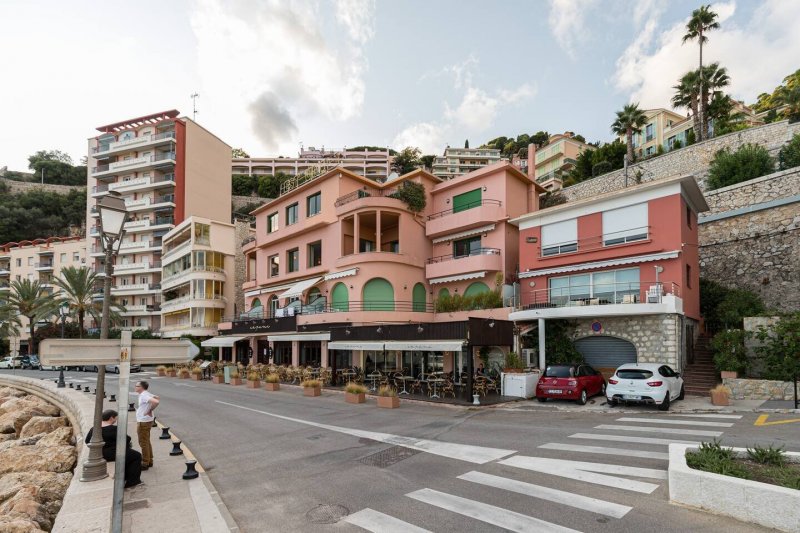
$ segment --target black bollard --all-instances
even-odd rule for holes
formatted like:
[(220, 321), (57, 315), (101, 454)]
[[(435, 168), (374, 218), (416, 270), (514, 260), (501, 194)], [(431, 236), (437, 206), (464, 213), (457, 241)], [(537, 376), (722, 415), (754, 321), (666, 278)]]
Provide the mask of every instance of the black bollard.
[(58, 384), (58, 379), (54, 379), (54, 383)]
[(68, 384), (69, 388), (74, 388), (74, 386), (72, 382), (71, 382)]
[(82, 388), (80, 384), (78, 384), (75, 388), (75, 390), (80, 391), (78, 392), (82, 391)]
[(87, 386), (85, 386), (84, 392), (87, 393), (91, 393), (91, 391), (89, 387)]
[(162, 427), (162, 433), (159, 437), (159, 439), (163, 440), (170, 439), (169, 429), (171, 428), (164, 426), (166, 427)]
[(136, 411), (135, 406), (134, 408), (134, 403), (129, 403), (128, 410), (129, 412), (133, 412)]
[(97, 389), (96, 387), (92, 393), (94, 395), (98, 394), (97, 393)]
[(194, 479), (199, 477), (199, 473), (195, 470), (195, 466), (197, 462), (196, 460), (189, 460), (185, 462), (186, 466), (186, 471), (182, 477), (185, 480)]
[(110, 397), (110, 401), (112, 402), (116, 402), (116, 398), (115, 394), (111, 394)]
[(183, 452), (180, 445), (181, 445), (181, 441), (173, 441), (173, 448), (170, 452), (169, 456), (174, 456), (183, 455)]

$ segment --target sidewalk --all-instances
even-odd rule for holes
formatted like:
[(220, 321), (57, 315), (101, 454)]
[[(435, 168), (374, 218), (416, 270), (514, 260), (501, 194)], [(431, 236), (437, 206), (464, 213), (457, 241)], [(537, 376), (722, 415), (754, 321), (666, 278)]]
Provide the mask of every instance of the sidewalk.
[[(155, 465), (141, 474), (143, 484), (124, 491), (123, 510), (123, 533), (150, 533), (167, 530), (171, 533), (220, 533), (239, 532), (238, 527), (198, 462), (196, 469), (201, 475), (193, 480), (183, 480), (182, 476), (186, 469), (185, 462), (194, 458), (186, 446), (182, 444), (183, 455), (169, 456), (174, 440), (180, 440), (175, 436), (168, 440), (161, 440), (161, 424), (150, 431)], [(132, 436), (132, 445), (138, 450), (135, 413), (129, 412), (128, 434)], [(125, 408), (125, 404), (120, 404), (119, 409)]]
[[(732, 406), (718, 406), (712, 405), (707, 397), (693, 396), (687, 395), (684, 400), (675, 401), (670, 405), (669, 413), (703, 413), (760, 412), (764, 413), (775, 412), (782, 413), (786, 412), (790, 413), (799, 411), (793, 410), (793, 401), (743, 400), (732, 400)], [(610, 407), (602, 396), (589, 399), (586, 405), (581, 406), (572, 401), (552, 400), (542, 403), (534, 399), (511, 404), (496, 406), (490, 406), (489, 409), (495, 409), (513, 411), (545, 411), (623, 413), (642, 412), (643, 406), (634, 404)], [(649, 410), (656, 409), (650, 405)]]

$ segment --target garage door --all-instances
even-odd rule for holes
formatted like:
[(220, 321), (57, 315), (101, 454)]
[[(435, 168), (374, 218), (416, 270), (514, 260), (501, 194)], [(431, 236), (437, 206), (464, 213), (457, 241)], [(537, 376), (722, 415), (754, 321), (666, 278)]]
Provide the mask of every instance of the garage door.
[(626, 340), (609, 336), (598, 336), (579, 339), (574, 343), (576, 348), (582, 355), (587, 363), (605, 374), (610, 375), (619, 366), (626, 363), (636, 363), (637, 359), (636, 348), (632, 343)]

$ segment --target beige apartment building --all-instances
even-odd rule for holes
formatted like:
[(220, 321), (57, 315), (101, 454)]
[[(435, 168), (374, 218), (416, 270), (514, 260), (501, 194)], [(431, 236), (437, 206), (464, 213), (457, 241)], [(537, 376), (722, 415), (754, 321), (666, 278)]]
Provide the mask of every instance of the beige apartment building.
[(528, 146), (528, 158), (525, 166), (527, 170), (533, 169), (533, 174), (527, 173), (533, 179), (547, 191), (561, 190), (564, 176), (575, 166), (577, 157), (585, 150), (593, 150), (594, 146), (590, 145), (575, 138), (574, 133), (568, 131), (562, 134), (557, 134), (550, 137), (547, 145), (537, 150), (534, 144)]
[(432, 174), (437, 177), (444, 180), (449, 180), (498, 162), (501, 160), (501, 151), (498, 149), (480, 148), (452, 148), (448, 146), (445, 150), (443, 156), (435, 158), (432, 167)]
[[(59, 277), (62, 269), (69, 266), (77, 267), (86, 266), (87, 262), (85, 240), (81, 237), (53, 237), (46, 239), (36, 239), (32, 241), (11, 242), (0, 246), (0, 300), (6, 300), (11, 292), (11, 281), (38, 280), (48, 294), (56, 294), (59, 290), (52, 280)], [(17, 350), (22, 354), (29, 354), (29, 323), (27, 318), (20, 316), (22, 325), (19, 337), (10, 338), (12, 352)]]
[(231, 215), (231, 147), (191, 119), (180, 116), (176, 109), (97, 127), (99, 135), (89, 139), (89, 159), (87, 221), (87, 245), (92, 268), (103, 273), (104, 256), (100, 242), (97, 203), (102, 197), (113, 191), (123, 195), (130, 216), (113, 271), (112, 298), (125, 306), (121, 327), (135, 329), (151, 329), (158, 333), (161, 326), (161, 290), (163, 239), (170, 231), (190, 217), (199, 216), (212, 220), (229, 222)]

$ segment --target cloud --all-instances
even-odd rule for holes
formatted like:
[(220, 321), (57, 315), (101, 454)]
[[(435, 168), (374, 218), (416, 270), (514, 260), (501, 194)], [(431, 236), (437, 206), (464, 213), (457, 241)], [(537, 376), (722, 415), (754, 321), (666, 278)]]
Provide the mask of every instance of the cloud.
[(252, 117), (252, 128), (263, 144), (267, 146), (273, 146), (278, 145), (283, 137), (289, 134), (293, 135), (297, 133), (298, 129), (288, 110), (282, 106), (279, 98), (273, 92), (265, 92), (254, 101), (248, 108)]
[(576, 42), (585, 38), (588, 32), (585, 22), (586, 16), (596, 3), (596, 0), (550, 0), (550, 12), (548, 18), (548, 22), (551, 32), (561, 48), (572, 58), (576, 58)]
[(351, 39), (363, 45), (374, 36), (373, 20), (375, 15), (375, 4), (374, 0), (338, 0), (335, 7), (336, 17), (339, 22), (347, 29)]
[(440, 153), (444, 147), (447, 136), (446, 126), (429, 122), (422, 122), (410, 125), (397, 134), (392, 145), (400, 149), (409, 146), (418, 147), (424, 154)]
[[(786, 31), (786, 20), (800, 20), (800, 2), (786, 2), (779, 0), (769, 0), (757, 8), (744, 25), (737, 25), (732, 19), (736, 6), (735, 2), (713, 4), (712, 8), (719, 16), (721, 28), (708, 34), (709, 41), (704, 47), (704, 64), (719, 61), (727, 69), (732, 80), (728, 92), (735, 98), (752, 103), (760, 92), (771, 92), (785, 76), (797, 69), (797, 59), (800, 55), (800, 32)], [(617, 60), (612, 84), (619, 90), (630, 93), (630, 101), (639, 102), (646, 108), (668, 106), (673, 92), (672, 87), (685, 72), (697, 67), (698, 49), (696, 42), (682, 43), (687, 17), (660, 32), (648, 22), (629, 46)]]
[(533, 97), (536, 92), (532, 85), (526, 84), (514, 90), (500, 89), (493, 96), (481, 89), (473, 87), (468, 87), (458, 108), (452, 109), (446, 104), (444, 114), (445, 118), (452, 121), (473, 131), (483, 131), (493, 124), (499, 109), (503, 105), (513, 105), (525, 99)]

